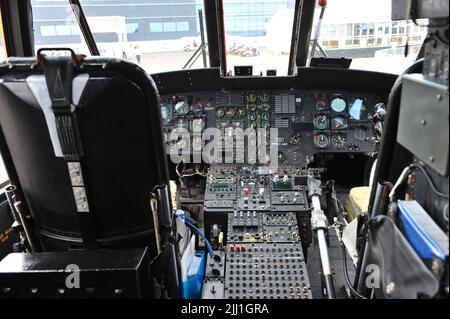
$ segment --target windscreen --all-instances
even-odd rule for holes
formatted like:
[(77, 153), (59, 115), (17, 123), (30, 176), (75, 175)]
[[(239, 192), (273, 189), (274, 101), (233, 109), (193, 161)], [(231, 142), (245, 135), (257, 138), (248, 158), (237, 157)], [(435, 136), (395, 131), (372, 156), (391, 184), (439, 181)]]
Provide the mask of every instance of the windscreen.
[(315, 11), (315, 17), (312, 32), (311, 51), (314, 43), (315, 51), (310, 53), (315, 57), (352, 58), (351, 68), (399, 74), (405, 70), (414, 61), (427, 34), (425, 25), (427, 21), (419, 20), (415, 23), (411, 21), (392, 21), (391, 16), (392, 0), (328, 0), (323, 13), (323, 20), (320, 19), (322, 8), (317, 5)]
[[(206, 44), (202, 45), (201, 26), (201, 18), (203, 14), (203, 0), (81, 0), (80, 2), (101, 55), (129, 60), (139, 64), (149, 73), (155, 73), (192, 68), (200, 68), (207, 67), (207, 56), (208, 52)], [(35, 45), (36, 49), (43, 47), (72, 47), (76, 52), (90, 55), (73, 12), (68, 0), (32, 0)], [(206, 39), (206, 30), (203, 33)]]
[[(6, 58), (6, 50), (4, 42), (5, 40), (3, 30), (3, 25), (1, 19), (1, 12), (0, 15), (0, 62), (4, 61)], [(8, 179), (8, 178), (1, 154), (0, 155), (0, 186), (5, 183)]]
[(227, 74), (234, 75), (234, 66), (253, 66), (253, 75), (266, 75), (268, 70), (276, 70), (277, 75), (286, 75), (288, 71), (289, 55), (290, 51), (294, 16), (295, 0), (223, 0), (226, 49), (227, 51)]

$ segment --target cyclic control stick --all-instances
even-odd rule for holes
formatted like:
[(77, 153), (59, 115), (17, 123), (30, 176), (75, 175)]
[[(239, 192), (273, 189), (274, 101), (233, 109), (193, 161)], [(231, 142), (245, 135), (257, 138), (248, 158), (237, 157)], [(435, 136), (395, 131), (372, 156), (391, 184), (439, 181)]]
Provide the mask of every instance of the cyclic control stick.
[(326, 235), (328, 228), (328, 221), (321, 207), (320, 199), (321, 197), (321, 181), (316, 179), (312, 176), (308, 176), (308, 194), (312, 204), (311, 225), (313, 230), (316, 232), (318, 240), (321, 263), (328, 299), (335, 299), (335, 294), (328, 251)]

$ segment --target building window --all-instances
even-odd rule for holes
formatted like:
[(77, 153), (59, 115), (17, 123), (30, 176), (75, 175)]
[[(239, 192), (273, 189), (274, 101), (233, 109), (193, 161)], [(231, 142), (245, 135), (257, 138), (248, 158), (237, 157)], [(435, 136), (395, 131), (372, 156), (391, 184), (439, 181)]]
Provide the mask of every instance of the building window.
[(55, 26), (41, 26), (40, 29), (42, 36), (55, 36), (56, 34)]
[(176, 22), (176, 27), (178, 32), (188, 32), (189, 30), (189, 22), (186, 21)]
[(139, 23), (126, 23), (126, 25), (127, 33), (130, 34), (138, 33), (139, 31)]
[(149, 24), (151, 33), (168, 32), (186, 32), (190, 31), (190, 25), (188, 21), (179, 21), (177, 22), (153, 22)]
[(74, 35), (81, 35), (80, 29), (78, 25), (71, 25), (71, 34)]
[(176, 32), (176, 23), (174, 22), (164, 22), (163, 25), (163, 31), (166, 32)]
[(153, 33), (163, 32), (163, 24), (161, 23), (151, 23), (149, 24), (150, 32)]
[(71, 26), (69, 25), (57, 25), (56, 28), (56, 35), (61, 36), (68, 36), (72, 34), (71, 30)]

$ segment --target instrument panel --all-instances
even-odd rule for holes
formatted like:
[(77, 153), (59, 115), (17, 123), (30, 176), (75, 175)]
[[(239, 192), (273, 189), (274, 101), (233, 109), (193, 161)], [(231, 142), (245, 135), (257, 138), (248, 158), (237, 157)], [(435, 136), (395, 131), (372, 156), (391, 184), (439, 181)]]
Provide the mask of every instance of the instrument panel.
[[(267, 147), (263, 149), (258, 149), (258, 154), (268, 154), (270, 143), (276, 143), (278, 147), (278, 163), (285, 165), (304, 165), (307, 160), (321, 153), (364, 153), (371, 154), (377, 152), (380, 134), (377, 134), (377, 113), (385, 111), (385, 100), (381, 96), (360, 92), (353, 92), (334, 90), (235, 90), (224, 92), (195, 92), (161, 97), (161, 110), (167, 146), (185, 147), (185, 141), (171, 138), (170, 134), (175, 128), (187, 129), (192, 136), (190, 145), (195, 152), (200, 152), (205, 145), (205, 141), (200, 137), (206, 128), (218, 128), (221, 132), (220, 138), (224, 149), (235, 146), (234, 163), (256, 163), (259, 159), (246, 153), (244, 141), (237, 141), (232, 132), (237, 129), (255, 129), (255, 136), (266, 131)], [(270, 134), (272, 128), (277, 130), (277, 139), (271, 139)]]

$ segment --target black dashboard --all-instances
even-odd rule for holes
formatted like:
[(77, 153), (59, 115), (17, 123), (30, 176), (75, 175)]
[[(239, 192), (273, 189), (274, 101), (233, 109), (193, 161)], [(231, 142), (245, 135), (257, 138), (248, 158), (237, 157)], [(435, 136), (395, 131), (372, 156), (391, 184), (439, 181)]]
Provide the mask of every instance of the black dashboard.
[[(165, 92), (163, 82), (171, 79), (170, 73), (154, 77), (161, 91), (161, 111), (166, 139), (166, 150), (179, 143), (185, 143), (170, 134), (175, 129), (186, 129), (192, 136), (190, 147), (195, 150), (201, 150), (205, 142), (195, 136), (208, 128), (216, 128), (220, 130), (223, 145), (234, 145), (239, 151), (239, 147), (231, 134), (227, 133), (237, 129), (267, 130), (267, 144), (276, 143), (278, 147), (278, 164), (302, 166), (317, 154), (351, 153), (372, 154), (377, 152), (380, 140), (381, 124), (378, 115), (383, 114), (386, 107), (387, 95), (394, 79), (391, 75), (359, 71), (343, 70), (328, 70), (327, 77), (320, 80), (323, 70), (308, 68), (293, 77), (222, 78), (212, 70), (202, 70), (184, 71), (184, 77), (178, 72), (172, 73), (186, 82), (184, 87), (172, 92)], [(258, 161), (241, 152), (237, 151), (233, 162), (240, 163)], [(358, 77), (368, 73), (373, 74), (372, 78), (365, 77), (365, 85), (360, 82)], [(277, 129), (277, 137), (270, 140), (271, 129)], [(176, 145), (182, 148), (186, 145)]]

